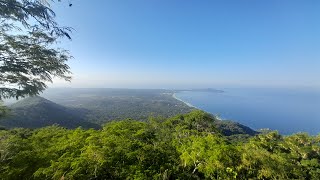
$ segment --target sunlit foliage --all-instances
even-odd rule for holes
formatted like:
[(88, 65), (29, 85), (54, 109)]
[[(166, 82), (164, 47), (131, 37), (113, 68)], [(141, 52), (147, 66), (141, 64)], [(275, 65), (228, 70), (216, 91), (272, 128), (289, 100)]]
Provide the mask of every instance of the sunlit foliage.
[(57, 45), (59, 38), (66, 37), (70, 39), (70, 33), (72, 29), (68, 27), (61, 27), (55, 20), (55, 14), (50, 7), (49, 3), (54, 1), (34, 0), (0, 0), (0, 100), (4, 98), (17, 98), (29, 95), (35, 95), (42, 91), (47, 87), (47, 83), (52, 81), (54, 77), (61, 78), (68, 81), (71, 79), (70, 74), (69, 67), (66, 63), (71, 57), (66, 50), (58, 48)]
[(276, 132), (272, 132), (255, 136), (245, 143), (235, 143), (230, 141), (214, 127), (215, 117), (200, 111), (194, 111), (188, 114), (167, 119), (161, 118), (152, 118), (147, 122), (141, 122), (129, 119), (117, 122), (115, 121), (105, 124), (101, 130), (85, 130), (81, 128), (70, 130), (57, 126), (52, 126), (35, 130), (23, 129), (0, 130), (0, 178), (5, 179), (320, 179), (320, 137), (306, 134), (296, 134), (289, 136), (283, 136)]

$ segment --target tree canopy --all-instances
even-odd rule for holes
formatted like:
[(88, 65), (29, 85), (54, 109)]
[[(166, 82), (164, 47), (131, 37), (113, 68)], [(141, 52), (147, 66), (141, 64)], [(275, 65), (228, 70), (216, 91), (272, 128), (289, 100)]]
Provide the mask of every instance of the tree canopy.
[(185, 115), (180, 115), (168, 119), (158, 118), (152, 118), (147, 122), (141, 122), (130, 119), (126, 120), (109, 122), (100, 130), (86, 130), (79, 128), (70, 130), (57, 126), (52, 126), (34, 130), (22, 129), (0, 130), (0, 177), (4, 179), (224, 179), (262, 179), (266, 180), (277, 179), (311, 179), (318, 180), (320, 176), (320, 136), (311, 136), (301, 133), (288, 136), (282, 136), (276, 132), (271, 132), (254, 136), (247, 141), (234, 143), (218, 132), (214, 124), (215, 118), (201, 111), (195, 111)]
[(56, 15), (50, 7), (50, 2), (43, 0), (0, 0), (0, 99), (7, 98), (16, 98), (23, 97), (27, 95), (35, 95), (40, 93), (47, 87), (47, 83), (52, 81), (54, 77), (62, 78), (67, 81), (71, 81), (69, 67), (66, 63), (71, 57), (68, 51), (61, 48), (55, 47), (58, 40), (65, 37), (71, 39), (69, 34), (73, 28), (59, 26), (55, 19)]

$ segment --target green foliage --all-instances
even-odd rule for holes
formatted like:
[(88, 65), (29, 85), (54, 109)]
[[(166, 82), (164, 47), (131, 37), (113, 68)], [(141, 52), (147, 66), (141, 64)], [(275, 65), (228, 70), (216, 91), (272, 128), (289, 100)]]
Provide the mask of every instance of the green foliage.
[(9, 110), (6, 106), (4, 106), (2, 101), (0, 99), (0, 119), (4, 118), (4, 117), (8, 116)]
[(105, 124), (101, 130), (90, 129), (86, 130), (79, 128), (70, 130), (57, 126), (51, 126), (35, 130), (23, 129), (0, 130), (0, 179), (320, 179), (320, 136), (310, 136), (306, 134), (296, 134), (284, 137), (275, 132), (257, 135), (251, 138), (248, 142), (240, 143), (234, 143), (218, 132), (214, 126), (215, 118), (201, 111), (194, 111), (188, 114), (167, 119), (163, 118), (150, 118), (148, 122), (141, 122), (129, 119), (120, 121), (115, 121)]
[(214, 124), (217, 120), (215, 117), (210, 114), (204, 112), (200, 110), (196, 110), (184, 115), (178, 115), (172, 118), (170, 118), (166, 121), (164, 123), (171, 127), (179, 128), (180, 127), (184, 129), (190, 130), (194, 130), (202, 132), (204, 131), (213, 132), (217, 131), (214, 125)]
[(242, 176), (245, 177), (264, 179), (319, 179), (320, 151), (319, 137), (310, 136), (306, 134), (295, 134), (287, 137), (283, 137), (276, 132), (270, 132), (270, 133), (257, 136), (242, 146), (242, 163), (239, 167)]
[(60, 27), (55, 20), (55, 14), (50, 8), (48, 2), (39, 0), (0, 0), (0, 99), (5, 98), (16, 98), (23, 97), (27, 95), (35, 95), (42, 91), (47, 87), (46, 82), (52, 82), (53, 77), (61, 78), (68, 81), (70, 80), (69, 72), (69, 67), (66, 63), (71, 57), (67, 51), (56, 47), (57, 40), (62, 37), (70, 38), (69, 34), (72, 29), (67, 27)]
[(177, 151), (181, 154), (180, 157), (182, 165), (191, 169), (193, 174), (198, 173), (200, 178), (203, 174), (206, 178), (213, 179), (232, 179), (236, 178), (237, 173), (233, 171), (239, 163), (239, 154), (234, 146), (227, 144), (224, 139), (216, 135), (212, 134), (199, 134), (197, 135), (192, 135), (178, 140)]

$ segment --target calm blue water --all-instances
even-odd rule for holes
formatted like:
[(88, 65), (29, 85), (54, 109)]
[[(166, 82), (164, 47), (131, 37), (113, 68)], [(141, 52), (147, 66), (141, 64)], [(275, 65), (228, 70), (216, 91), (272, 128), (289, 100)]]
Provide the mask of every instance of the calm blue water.
[(224, 89), (225, 93), (199, 92), (184, 92), (176, 93), (176, 97), (177, 97), (205, 111), (218, 115), (222, 118), (232, 120), (248, 126), (254, 129), (269, 128), (273, 130), (277, 130), (283, 134), (290, 134), (298, 132), (307, 132), (314, 135), (320, 133), (320, 91), (312, 90), (273, 89), (248, 89)]

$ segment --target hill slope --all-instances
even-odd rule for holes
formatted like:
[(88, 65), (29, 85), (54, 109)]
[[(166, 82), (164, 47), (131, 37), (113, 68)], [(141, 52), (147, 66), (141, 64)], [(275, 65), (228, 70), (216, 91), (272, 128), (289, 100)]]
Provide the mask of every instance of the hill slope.
[(59, 124), (61, 126), (68, 128), (75, 128), (81, 126), (84, 128), (98, 128), (99, 126), (93, 123), (88, 122), (83, 119), (83, 117), (86, 112), (85, 110), (68, 108), (57, 104), (53, 102), (39, 96), (32, 96), (34, 97), (29, 97), (18, 102), (10, 106), (11, 112), (10, 116), (0, 121), (0, 125), (4, 126), (8, 128), (18, 127), (31, 128), (37, 128), (55, 124)]
[(239, 123), (228, 120), (217, 120), (216, 122), (215, 120), (215, 125), (221, 132), (223, 134), (226, 136), (228, 136), (238, 134), (247, 134), (252, 136), (257, 134), (259, 133), (250, 128), (246, 126)]

